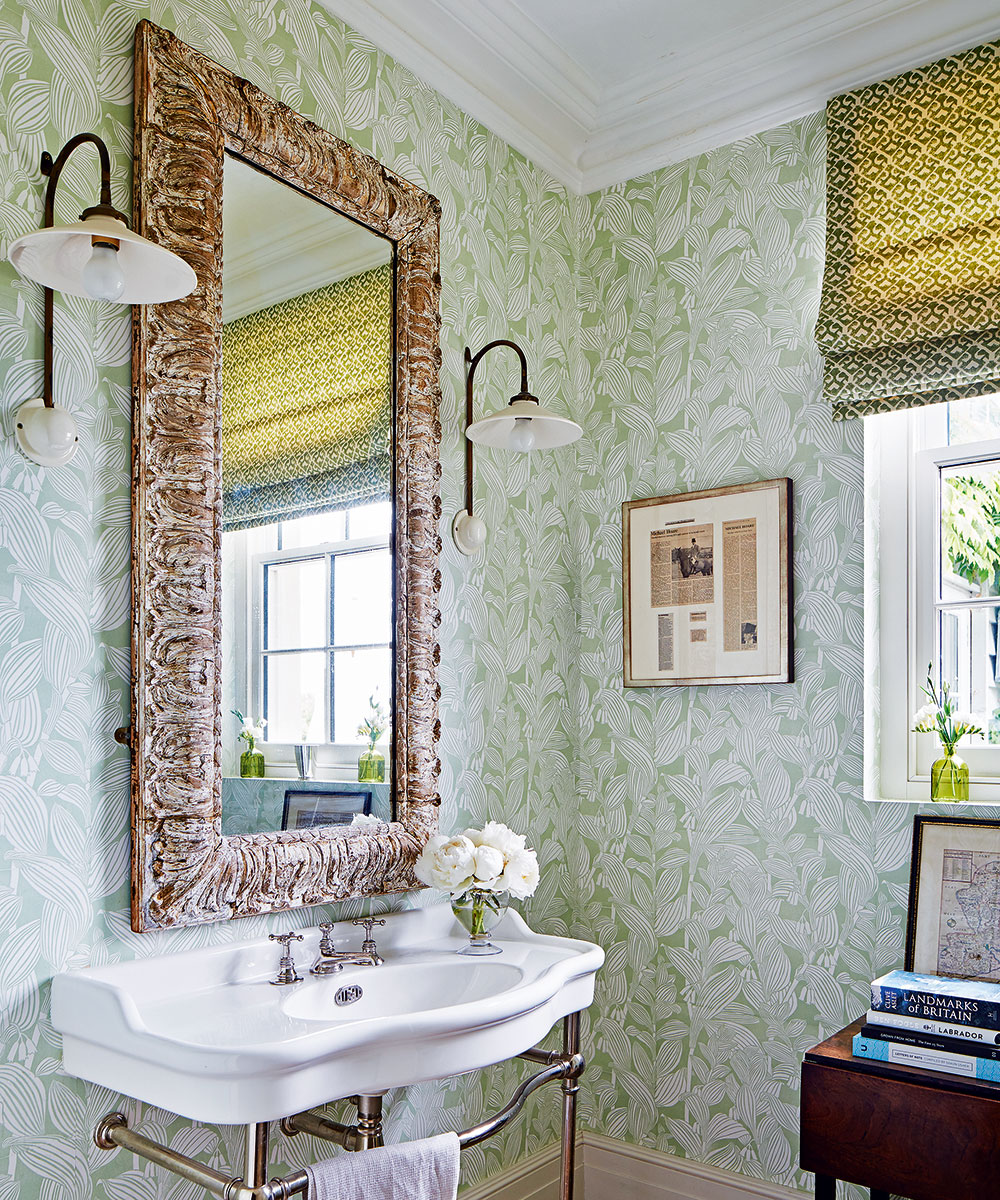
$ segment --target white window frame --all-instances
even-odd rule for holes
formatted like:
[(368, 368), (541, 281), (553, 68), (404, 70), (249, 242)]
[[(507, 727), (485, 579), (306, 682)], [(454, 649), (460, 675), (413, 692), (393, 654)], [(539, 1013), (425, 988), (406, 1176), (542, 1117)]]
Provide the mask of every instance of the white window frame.
[[(928, 803), (931, 763), (940, 753), (932, 736), (912, 733), (912, 715), (926, 700), (921, 691), (929, 661), (937, 662), (936, 571), (940, 560), (939, 495), (941, 467), (970, 464), (1000, 457), (1000, 439), (915, 451), (915, 446), (944, 442), (940, 430), (947, 417), (942, 404), (865, 420), (865, 794), (868, 799)], [(1000, 805), (1000, 747), (968, 737), (959, 745), (959, 753), (970, 765), (970, 803)]]
[[(340, 555), (392, 548), (389, 535), (332, 541), (286, 550), (269, 550), (252, 554), (236, 553), (230, 568), (234, 573), (234, 599), (233, 628), (244, 632), (234, 648), (234, 693), (242, 702), (237, 706), (245, 713), (260, 715), (264, 713), (263, 626), (265, 618), (263, 598), (264, 574), (268, 565), (323, 557), (326, 561), (326, 597), (329, 605), (330, 583), (334, 558)], [(318, 777), (335, 780), (346, 777), (356, 779), (358, 757), (368, 744), (361, 742), (342, 743), (323, 741), (312, 743)], [(294, 743), (269, 740), (265, 738), (257, 747), (263, 752), (268, 767), (295, 775)], [(376, 745), (386, 755), (388, 783), (388, 736), (384, 735)], [(391, 658), (394, 651), (394, 640), (387, 643)], [(330, 646), (316, 648), (328, 655)], [(386, 704), (392, 703), (392, 696), (386, 698)], [(322, 710), (328, 716), (326, 701)], [(325, 732), (330, 733), (328, 720)]]

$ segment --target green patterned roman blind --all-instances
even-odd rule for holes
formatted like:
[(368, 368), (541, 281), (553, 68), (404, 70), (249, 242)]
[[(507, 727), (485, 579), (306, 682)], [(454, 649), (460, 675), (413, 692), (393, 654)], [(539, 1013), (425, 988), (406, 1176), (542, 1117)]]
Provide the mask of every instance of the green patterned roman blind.
[(816, 337), (825, 358), (824, 387), (837, 419), (869, 414), (1000, 390), (1000, 43), (990, 43), (833, 99), (828, 103), (827, 212), (826, 268)]
[(391, 397), (392, 268), (390, 263), (228, 323), (223, 329), (222, 404), (223, 530), (242, 529), (325, 510), (385, 499), (391, 495)]

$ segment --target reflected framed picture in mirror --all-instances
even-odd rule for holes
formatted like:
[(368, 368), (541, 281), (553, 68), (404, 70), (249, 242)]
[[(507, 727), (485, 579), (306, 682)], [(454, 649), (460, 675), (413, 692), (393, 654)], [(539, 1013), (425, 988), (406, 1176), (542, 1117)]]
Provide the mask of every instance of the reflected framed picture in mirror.
[(350, 825), (355, 815), (372, 813), (373, 792), (369, 789), (347, 790), (339, 791), (301, 790), (290, 788), (285, 791), (281, 828), (298, 830), (327, 826)]

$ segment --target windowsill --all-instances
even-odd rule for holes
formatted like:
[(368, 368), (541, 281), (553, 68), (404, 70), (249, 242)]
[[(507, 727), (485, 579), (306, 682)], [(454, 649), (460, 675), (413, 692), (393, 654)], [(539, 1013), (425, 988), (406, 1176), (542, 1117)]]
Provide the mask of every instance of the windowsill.
[[(932, 801), (929, 794), (930, 779), (910, 781), (914, 794), (904, 798), (884, 796), (879, 792), (872, 793), (869, 788), (865, 788), (864, 799), (868, 803), (919, 806), (928, 806), (935, 811), (943, 809), (950, 810), (967, 810), (971, 808), (1000, 808), (1000, 785), (986, 785), (995, 795), (991, 798), (985, 798), (981, 796), (971, 795), (969, 801)], [(970, 790), (976, 787), (975, 783), (970, 785)]]
[[(303, 743), (313, 750), (314, 779), (335, 782), (357, 782), (358, 759), (368, 750), (368, 743)], [(294, 743), (258, 742), (257, 749), (264, 755), (266, 778), (298, 780), (294, 749)], [(387, 775), (391, 767), (392, 749), (388, 742), (376, 743), (375, 751), (385, 759)], [(227, 760), (223, 770), (224, 777), (239, 777), (239, 758)]]
[(294, 768), (290, 768), (285, 764), (270, 764), (265, 762), (265, 776), (244, 777), (237, 774), (223, 774), (223, 778), (236, 779), (245, 782), (264, 781), (321, 784), (356, 785), (360, 782), (377, 786), (386, 786), (391, 781), (359, 781), (357, 777), (357, 767), (344, 769), (336, 774), (330, 769), (316, 769), (312, 776), (304, 779), (297, 774)]
[(969, 801), (933, 801), (928, 797), (924, 799), (902, 799), (878, 796), (871, 796), (865, 795), (865, 799), (867, 803), (882, 804), (891, 804), (903, 806), (928, 806), (935, 811), (942, 810), (964, 810), (984, 808), (1000, 808), (1000, 800), (987, 801), (970, 799)]

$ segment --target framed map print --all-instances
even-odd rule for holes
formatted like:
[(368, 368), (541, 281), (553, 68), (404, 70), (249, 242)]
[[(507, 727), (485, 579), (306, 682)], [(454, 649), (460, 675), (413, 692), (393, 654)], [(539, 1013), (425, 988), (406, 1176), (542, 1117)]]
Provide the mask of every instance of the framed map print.
[(1000, 983), (1000, 822), (961, 818), (915, 816), (904, 969), (924, 974), (950, 976)]
[(624, 686), (632, 687), (791, 682), (793, 678), (791, 595), (791, 479), (784, 478), (663, 497), (628, 501), (623, 504), (623, 652)]

